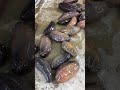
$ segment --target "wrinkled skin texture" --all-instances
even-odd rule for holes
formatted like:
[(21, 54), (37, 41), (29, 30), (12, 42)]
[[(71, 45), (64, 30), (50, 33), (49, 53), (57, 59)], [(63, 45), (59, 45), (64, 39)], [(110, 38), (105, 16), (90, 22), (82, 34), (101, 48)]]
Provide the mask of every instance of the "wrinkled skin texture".
[(63, 14), (59, 17), (58, 22), (58, 23), (72, 18), (73, 17), (75, 17), (79, 15), (79, 13), (77, 12), (67, 12)]
[(34, 33), (32, 29), (27, 25), (23, 24), (25, 23), (20, 22), (16, 24), (15, 27), (15, 32), (14, 32), (12, 41), (11, 46), (11, 67), (12, 71), (20, 75), (20, 74), (24, 74), (30, 71), (34, 68), (34, 52), (35, 54), (34, 50), (35, 52), (34, 37)]
[(71, 36), (76, 35), (79, 31), (80, 33), (80, 28), (76, 26), (70, 26), (72, 27), (68, 27), (66, 28), (61, 30), (61, 32), (65, 33)]
[(53, 79), (52, 70), (49, 63), (47, 61), (40, 57), (36, 57), (35, 60), (35, 66), (44, 76), (47, 82), (51, 82)]
[(44, 35), (42, 36), (41, 37), (39, 46), (40, 50), (40, 55), (41, 57), (45, 57), (48, 56), (51, 50), (51, 40), (46, 36)]
[(68, 41), (70, 40), (70, 38), (67, 34), (59, 32), (60, 31), (53, 31), (50, 33), (50, 37), (57, 42)]
[(4, 74), (0, 74), (0, 90), (23, 90), (22, 85), (14, 78), (8, 75)]
[(54, 58), (54, 59), (51, 64), (52, 69), (56, 69), (57, 68), (62, 64), (67, 61), (71, 58), (71, 55), (67, 53), (60, 55)]
[(80, 30), (80, 28), (74, 25), (78, 24), (77, 23), (77, 18), (75, 17), (74, 16), (68, 24), (67, 24), (66, 28), (65, 28), (61, 30), (59, 30), (63, 33), (65, 33), (71, 36), (76, 35)]
[(76, 6), (77, 4), (77, 8), (78, 7), (82, 10), (80, 11), (85, 11), (85, 4), (81, 4), (77, 3)]
[(75, 5), (67, 3), (60, 3), (59, 5), (59, 9), (65, 12), (69, 12), (72, 11), (70, 12), (75, 11), (80, 12), (81, 10), (81, 6), (79, 5)]
[(79, 68), (79, 63), (77, 62), (73, 62), (75, 61), (66, 63), (59, 67), (59, 69), (57, 71), (55, 78), (58, 83), (64, 83), (69, 80), (73, 77), (74, 77), (77, 72), (78, 72)]
[(71, 26), (75, 26), (77, 22), (77, 18), (76, 17), (72, 17), (71, 21), (68, 23), (67, 27)]
[(71, 18), (67, 19), (59, 21), (58, 20), (58, 24), (63, 25), (67, 25), (68, 23), (69, 21), (70, 23)]
[(75, 46), (70, 42), (65, 41), (63, 42), (62, 43), (62, 47), (65, 51), (69, 53), (73, 56), (77, 56), (77, 50)]
[(52, 20), (44, 31), (43, 34), (45, 35), (49, 35), (51, 32), (52, 31), (55, 29), (55, 24)]

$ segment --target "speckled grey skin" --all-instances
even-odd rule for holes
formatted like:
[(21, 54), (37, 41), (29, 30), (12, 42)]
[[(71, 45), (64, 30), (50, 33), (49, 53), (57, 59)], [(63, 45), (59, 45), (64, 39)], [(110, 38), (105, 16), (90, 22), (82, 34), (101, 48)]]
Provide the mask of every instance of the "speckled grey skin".
[(50, 65), (47, 61), (42, 58), (38, 57), (35, 57), (35, 65), (36, 67), (39, 71), (40, 72), (43, 74), (46, 79), (46, 82), (52, 82), (52, 78), (53, 80), (52, 76), (53, 78), (51, 66)]

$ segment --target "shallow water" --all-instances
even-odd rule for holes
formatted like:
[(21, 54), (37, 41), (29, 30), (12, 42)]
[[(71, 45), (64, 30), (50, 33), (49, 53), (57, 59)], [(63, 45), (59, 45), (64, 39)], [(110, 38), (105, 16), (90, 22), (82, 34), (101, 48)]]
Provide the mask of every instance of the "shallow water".
[[(36, 17), (35, 21), (38, 25), (38, 27), (36, 33), (35, 40), (37, 45), (39, 44), (40, 38), (42, 34), (42, 33), (47, 26), (51, 21), (54, 21), (56, 23), (55, 30), (61, 30), (61, 29), (65, 27), (61, 25), (59, 25), (57, 23), (57, 21), (60, 16), (62, 13), (58, 8), (58, 3), (59, 3), (64, 0), (51, 0), (53, 1), (49, 0), (45, 0), (44, 2), (45, 3), (39, 6), (38, 7), (42, 7), (38, 9), (37, 7), (36, 11)], [(56, 56), (63, 52), (64, 51), (60, 48), (61, 46), (61, 44), (59, 43), (57, 43), (53, 41), (52, 44), (53, 42), (52, 51), (51, 53), (48, 57), (49, 60), (49, 56), (51, 60), (52, 59), (54, 58)], [(83, 40), (85, 36), (84, 34), (80, 36), (83, 38), (81, 39), (80, 39), (79, 35), (74, 36), (71, 41), (80, 48), (82, 48), (81, 43)], [(79, 1), (80, 3), (80, 0)], [(51, 57), (53, 57), (53, 58), (52, 58)]]
[[(71, 40), (76, 46), (78, 50), (78, 56), (76, 58), (80, 65), (80, 69), (78, 73), (74, 78), (67, 82), (63, 84), (59, 84), (52, 82), (54, 83), (46, 83), (44, 78), (40, 72), (36, 69), (35, 72), (36, 72), (35, 75), (35, 84), (36, 90), (42, 90), (40, 89), (47, 90), (76, 90), (74, 89), (79, 90), (84, 90), (85, 88), (85, 67), (84, 69), (85, 61), (84, 55), (85, 51), (85, 35), (84, 30), (81, 30), (81, 32), (75, 36), (74, 37), (73, 36)], [(59, 3), (64, 0), (44, 0), (44, 2), (41, 6), (40, 3), (36, 9), (36, 18), (35, 22), (38, 23), (38, 27), (35, 38), (36, 42), (36, 44), (39, 44), (40, 36), (41, 38), (42, 33), (51, 20), (52, 20), (56, 23), (56, 27), (55, 30), (59, 30), (63, 28), (64, 28), (64, 26), (58, 25), (57, 26), (57, 21), (59, 17), (62, 13), (58, 8), (58, 3)], [(50, 62), (57, 56), (63, 53), (63, 50), (61, 48), (61, 44), (59, 43), (55, 43), (57, 42), (52, 41), (52, 50), (50, 54), (46, 59)], [(79, 0), (79, 3), (83, 2), (81, 1), (83, 0)]]

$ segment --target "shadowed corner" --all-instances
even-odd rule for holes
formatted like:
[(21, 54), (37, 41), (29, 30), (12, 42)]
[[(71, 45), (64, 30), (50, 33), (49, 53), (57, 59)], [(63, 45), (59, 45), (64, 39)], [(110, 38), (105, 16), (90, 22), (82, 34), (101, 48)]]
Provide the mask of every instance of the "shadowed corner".
[[(34, 2), (32, 2), (32, 6), (27, 4), (32, 1), (26, 0), (19, 0), (21, 1), (15, 0), (0, 0), (0, 22), (0, 62), (0, 90), (7, 90), (5, 89), (14, 90), (35, 90), (35, 82), (34, 59), (34, 47), (35, 41), (34, 37), (35, 33), (34, 34), (35, 29), (34, 8)], [(20, 16), (23, 15), (25, 16), (21, 20)], [(30, 15), (27, 14), (32, 14), (29, 18), (25, 17)], [(26, 6), (27, 8), (25, 11)], [(35, 0), (31, 0), (33, 1)], [(28, 5), (29, 7), (27, 7)], [(32, 11), (33, 9), (33, 13)]]
[[(118, 84), (119, 83), (120, 83), (118, 79), (119, 79), (119, 69), (118, 71), (120, 61), (119, 60), (120, 54), (119, 43), (120, 39), (119, 36), (120, 28), (119, 30), (120, 21), (119, 17), (120, 13), (119, 14), (120, 8), (120, 1), (118, 0), (97, 0), (91, 1), (93, 0), (87, 0), (90, 1), (89, 5), (93, 5), (91, 10), (90, 7), (91, 6), (86, 6), (86, 11), (89, 11), (87, 12), (86, 13), (87, 17), (86, 21), (88, 20), (86, 31), (86, 70), (86, 90), (88, 89), (93, 90), (91, 89), (100, 90), (118, 90), (120, 87)], [(106, 8), (101, 5), (98, 10), (103, 10), (104, 12), (103, 11), (101, 15), (99, 13), (95, 12), (94, 8), (98, 7), (98, 4), (96, 7), (96, 4), (91, 4), (96, 2), (99, 3), (104, 2), (109, 10), (107, 12)], [(98, 60), (100, 61), (98, 64)], [(105, 15), (102, 14), (106, 13), (105, 14)], [(88, 5), (87, 3), (86, 5)], [(96, 58), (97, 57), (99, 58)]]

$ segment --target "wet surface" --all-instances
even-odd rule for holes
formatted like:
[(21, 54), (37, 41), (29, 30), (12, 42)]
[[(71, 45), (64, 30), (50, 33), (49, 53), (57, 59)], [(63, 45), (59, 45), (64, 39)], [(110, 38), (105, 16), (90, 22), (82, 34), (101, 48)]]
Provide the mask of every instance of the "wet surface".
[[(38, 9), (40, 8), (36, 8), (36, 22), (38, 25), (36, 32), (35, 39), (36, 45), (38, 45), (40, 40), (40, 38), (43, 32), (50, 22), (53, 21), (55, 22), (55, 30), (59, 30), (58, 31), (62, 29), (64, 26), (65, 25), (58, 25), (57, 22), (58, 18), (60, 17), (62, 13), (58, 8), (58, 3), (59, 3), (64, 0), (58, 0), (56, 1), (52, 0), (54, 1), (45, 0), (44, 3), (45, 4), (40, 4), (40, 6), (37, 6), (42, 8)], [(54, 44), (52, 44), (54, 48), (52, 48), (52, 52), (51, 53), (48, 57), (49, 59), (49, 56), (53, 58), (54, 57), (57, 55), (61, 54), (59, 53), (63, 53), (63, 52), (60, 47), (61, 47), (60, 43), (56, 43), (53, 41), (51, 42)], [(82, 38), (80, 40), (79, 37), (80, 39), (79, 35), (75, 35), (71, 40), (76, 45), (80, 48), (81, 46), (81, 44), (80, 44), (82, 41), (84, 37), (84, 35), (81, 35)], [(79, 4), (81, 1), (82, 0), (79, 0)], [(56, 48), (57, 47), (59, 48)], [(57, 53), (54, 53), (55, 52)]]
[[(78, 56), (76, 57), (78, 62), (79, 62), (80, 66), (80, 69), (76, 76), (74, 78), (67, 82), (62, 84), (57, 84), (56, 82), (50, 83), (45, 83), (45, 80), (41, 73), (36, 69), (36, 76), (35, 74), (36, 82), (35, 80), (36, 87), (35, 85), (36, 89), (37, 90), (42, 90), (40, 89), (47, 90), (45, 89), (52, 90), (67, 90), (82, 89), (84, 90), (85, 86), (84, 85), (84, 63), (85, 65), (84, 60), (85, 62), (84, 57), (84, 41), (85, 43), (84, 39), (85, 35), (84, 30), (81, 30), (80, 33), (79, 33), (71, 38), (71, 42), (75, 44), (77, 48), (78, 52)], [(36, 9), (36, 20), (35, 20), (38, 25), (38, 30), (37, 28), (35, 37), (36, 45), (38, 45), (43, 32), (50, 22), (53, 21), (55, 22), (55, 30), (59, 30), (58, 31), (65, 27), (64, 25), (58, 25), (57, 23), (58, 19), (62, 14), (63, 12), (58, 9), (58, 4), (64, 0), (44, 0), (43, 4), (40, 5), (40, 3)], [(56, 43), (53, 39), (52, 42), (52, 50), (51, 52), (46, 59), (47, 59), (49, 63), (51, 63), (55, 57), (60, 55), (63, 54), (64, 54), (64, 52), (62, 48), (62, 45), (60, 43)], [(80, 4), (82, 1), (82, 0), (78, 0)], [(67, 87), (70, 86), (72, 87)], [(38, 1), (40, 0), (36, 0)], [(78, 84), (79, 82), (79, 86)], [(78, 78), (80, 79), (77, 79)]]

